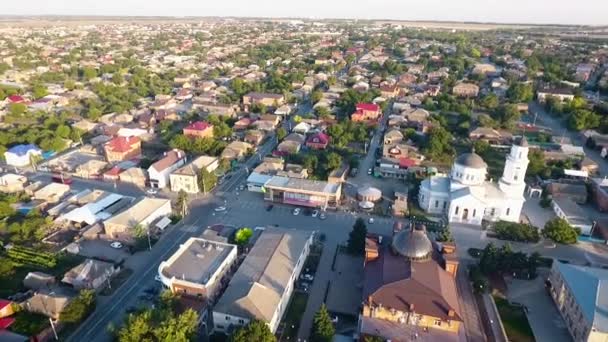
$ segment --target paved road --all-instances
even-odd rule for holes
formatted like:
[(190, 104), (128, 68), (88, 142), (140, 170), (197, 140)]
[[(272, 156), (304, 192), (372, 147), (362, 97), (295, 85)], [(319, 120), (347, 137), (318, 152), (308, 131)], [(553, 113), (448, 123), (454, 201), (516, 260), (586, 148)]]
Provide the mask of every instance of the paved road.
[(599, 167), (599, 173), (598, 177), (608, 175), (608, 161), (600, 156), (600, 152), (597, 150), (591, 149), (585, 146), (586, 141), (584, 141), (581, 135), (577, 132), (567, 130), (565, 122), (561, 119), (547, 113), (542, 106), (535, 102), (531, 102), (529, 105), (530, 111), (533, 115), (537, 113), (537, 119), (536, 124), (539, 126), (544, 126), (551, 129), (553, 132), (553, 136), (563, 136), (571, 139), (574, 144), (583, 145), (586, 156), (596, 162)]

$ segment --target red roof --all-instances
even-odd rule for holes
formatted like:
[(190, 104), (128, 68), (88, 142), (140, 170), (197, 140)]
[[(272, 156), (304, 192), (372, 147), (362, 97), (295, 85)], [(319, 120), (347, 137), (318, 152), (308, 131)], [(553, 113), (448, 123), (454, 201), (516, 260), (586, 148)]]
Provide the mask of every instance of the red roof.
[(375, 111), (379, 111), (379, 106), (375, 104), (371, 103), (360, 103), (356, 105), (356, 110)]
[(417, 165), (417, 161), (413, 159), (407, 158), (400, 158), (399, 161), (399, 166), (403, 168), (409, 168), (409, 167)]
[(22, 96), (16, 95), (10, 95), (12, 96), (8, 96), (9, 101), (15, 103), (17, 103), (24, 102), (24, 98)]
[(328, 144), (329, 142), (329, 136), (326, 134), (321, 132), (311, 136), (308, 141), (308, 142), (318, 144)]
[(5, 318), (0, 318), (0, 329), (6, 329), (8, 328), (14, 323), (15, 319), (16, 318), (10, 317), (3, 317)]
[(203, 131), (211, 127), (212, 127), (212, 125), (204, 121), (199, 121), (195, 122), (186, 127), (187, 130), (192, 130)]
[(0, 310), (9, 305), (13, 302), (12, 301), (3, 299), (0, 299)]
[(133, 137), (126, 137), (120, 136), (114, 138), (107, 143), (107, 147), (113, 151), (118, 152), (126, 152), (132, 149), (133, 146), (141, 142), (138, 137), (131, 136)]
[(116, 176), (120, 174), (123, 170), (118, 166), (115, 166), (109, 170), (105, 172), (105, 175), (110, 176)]

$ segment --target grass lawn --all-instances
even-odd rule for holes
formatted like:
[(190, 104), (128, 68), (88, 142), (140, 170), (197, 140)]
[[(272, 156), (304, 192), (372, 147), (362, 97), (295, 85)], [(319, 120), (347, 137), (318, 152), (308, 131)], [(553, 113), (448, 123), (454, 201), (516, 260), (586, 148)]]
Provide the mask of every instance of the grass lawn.
[(0, 262), (10, 262), (14, 264), (15, 268), (15, 273), (9, 276), (0, 278), (0, 298), (5, 298), (19, 292), (26, 290), (23, 284), (23, 280), (28, 273), (36, 271), (47, 273), (61, 279), (65, 273), (70, 269), (81, 263), (84, 259), (83, 257), (66, 253), (57, 257), (57, 264), (54, 268), (50, 269), (43, 267), (39, 267), (31, 265), (20, 264), (16, 263), (8, 258), (2, 258)]
[(507, 334), (510, 341), (515, 342), (534, 342), (535, 340), (533, 333), (523, 309), (523, 308), (511, 305), (508, 301), (498, 296), (494, 296), (494, 299)]
[(294, 292), (288, 308), (287, 309), (283, 322), (284, 326), (284, 330), (282, 336), (282, 340), (285, 341), (289, 340), (294, 341), (297, 337), (297, 335), (301, 318), (306, 308), (307, 303), (308, 299), (308, 294), (299, 292)]

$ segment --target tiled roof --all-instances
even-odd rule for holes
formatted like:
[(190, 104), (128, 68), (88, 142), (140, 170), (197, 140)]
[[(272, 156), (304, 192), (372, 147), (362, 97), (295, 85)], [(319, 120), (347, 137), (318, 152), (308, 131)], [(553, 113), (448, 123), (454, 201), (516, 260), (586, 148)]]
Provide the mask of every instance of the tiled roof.
[(202, 121), (198, 121), (189, 125), (184, 129), (188, 130), (192, 130), (203, 131), (211, 127), (213, 127), (212, 125), (206, 122)]
[(379, 106), (375, 104), (369, 103), (360, 103), (356, 105), (356, 110), (376, 111), (378, 111), (379, 110)]
[(140, 139), (137, 137), (127, 137), (119, 136), (114, 138), (107, 143), (106, 147), (112, 151), (117, 152), (125, 152), (129, 151), (136, 145), (140, 143)]

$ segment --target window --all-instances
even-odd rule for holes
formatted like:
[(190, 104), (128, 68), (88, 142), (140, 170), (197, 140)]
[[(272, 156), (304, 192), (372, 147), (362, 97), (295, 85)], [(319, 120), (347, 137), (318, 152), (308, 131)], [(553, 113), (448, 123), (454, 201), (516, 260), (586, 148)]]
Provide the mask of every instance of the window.
[(238, 322), (239, 324), (244, 325), (245, 323), (246, 322), (242, 319), (239, 319)]
[(224, 329), (224, 326), (220, 324), (216, 324), (216, 327), (219, 329)]
[(423, 202), (424, 202), (424, 195), (421, 195), (420, 197), (420, 201)]
[(455, 213), (456, 215), (459, 213), (459, 209), (458, 205), (455, 209)]
[(491, 210), (491, 216), (494, 216), (496, 211), (495, 207), (494, 209), (493, 207)]
[(510, 208), (507, 208), (506, 213), (507, 216), (510, 215)]
[(435, 320), (434, 323), (435, 326), (441, 326), (442, 322), (441, 320)]
[(232, 320), (231, 319), (231, 317), (229, 316), (225, 316), (225, 319), (228, 321)]
[(514, 176), (514, 180), (517, 181), (518, 180), (518, 176), (516, 173)]
[(443, 204), (443, 209), (445, 210), (447, 206), (447, 201), (444, 201)]
[(435, 202), (435, 208), (438, 208), (439, 204), (439, 202), (437, 199)]
[(475, 217), (476, 215), (476, 209), (474, 209), (473, 212), (472, 217)]

